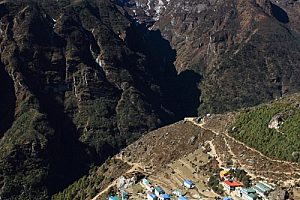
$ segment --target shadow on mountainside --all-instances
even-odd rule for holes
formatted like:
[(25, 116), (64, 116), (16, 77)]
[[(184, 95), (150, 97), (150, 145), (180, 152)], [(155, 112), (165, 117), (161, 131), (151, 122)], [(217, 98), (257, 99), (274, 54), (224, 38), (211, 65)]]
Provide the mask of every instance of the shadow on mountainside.
[(0, 65), (0, 98), (0, 137), (10, 128), (14, 120), (15, 109), (16, 105), (16, 99), (14, 87), (14, 84), (12, 80), (6, 71), (5, 72), (4, 66), (1, 62)]
[(271, 12), (274, 17), (280, 22), (284, 23), (288, 23), (289, 21), (289, 17), (287, 13), (283, 9), (276, 5), (272, 3), (271, 4)]
[[(72, 182), (81, 177), (88, 172), (91, 163), (98, 163), (101, 161), (97, 160), (96, 152), (91, 147), (78, 140), (77, 128), (70, 117), (64, 112), (64, 105), (57, 101), (60, 97), (50, 92), (49, 93), (41, 92), (42, 81), (38, 84), (39, 78), (35, 78), (39, 75), (32, 72), (25, 67), (30, 64), (22, 62), (23, 67), (21, 67), (21, 71), (25, 78), (29, 91), (31, 91), (39, 104), (39, 112), (45, 114), (49, 123), (49, 127), (44, 128), (53, 128), (55, 132), (54, 137), (48, 137), (46, 152), (40, 155), (42, 158), (48, 161), (49, 167), (47, 178), (45, 181), (49, 194), (53, 194), (72, 183)], [(43, 66), (47, 66), (46, 61)], [(36, 124), (37, 127), (40, 124)]]
[[(88, 28), (84, 27), (79, 19), (72, 21), (67, 16), (76, 17), (66, 11), (60, 32), (64, 37), (56, 33), (54, 23), (36, 4), (25, 7), (22, 12), (26, 11), (26, 15), (22, 13), (16, 14), (21, 23), (15, 23), (12, 30), (20, 34), (21, 42), (8, 40), (17, 50), (13, 52), (6, 51), (5, 56), (17, 60), (16, 66), (9, 66), (14, 69), (19, 70), (23, 77), (26, 88), (32, 95), (33, 102), (24, 100), (28, 110), (34, 108), (38, 114), (42, 114), (45, 118), (43, 124), (38, 120), (26, 119), (25, 127), (37, 128), (37, 131), (27, 130), (31, 133), (23, 141), (34, 140), (37, 135), (43, 137), (43, 149), (36, 151), (36, 154), (30, 154), (31, 146), (22, 144), (23, 140), (18, 140), (18, 144), (13, 146), (22, 153), (22, 158), (14, 157), (4, 165), (0, 163), (0, 167), (8, 172), (4, 175), (12, 179), (18, 178), (24, 182), (20, 184), (13, 184), (4, 193), (11, 196), (19, 196), (26, 199), (26, 195), (41, 196), (38, 191), (42, 190), (50, 195), (63, 189), (72, 182), (88, 172), (89, 167), (95, 164), (102, 164), (109, 156), (113, 156), (123, 147), (127, 145), (124, 141), (128, 139), (132, 142), (148, 131), (177, 121), (186, 116), (197, 116), (197, 109), (200, 103), (199, 99), (200, 95), (198, 84), (201, 80), (201, 76), (190, 69), (177, 74), (174, 64), (176, 57), (176, 51), (171, 48), (169, 41), (163, 38), (160, 31), (148, 30), (145, 25), (140, 25), (133, 22), (126, 32), (125, 44), (113, 30), (99, 19), (100, 28), (97, 42)], [(78, 77), (73, 76), (73, 82), (80, 78), (85, 78), (85, 82), (80, 83), (81, 91), (93, 101), (101, 102), (89, 107), (86, 112), (78, 114), (77, 118), (67, 112), (65, 104), (66, 100), (65, 90), (70, 90), (69, 81), (65, 79), (68, 68), (68, 59), (80, 63), (80, 67), (85, 68), (85, 72), (78, 69)], [(5, 71), (3, 66), (0, 62), (0, 83), (5, 89), (0, 89), (0, 117), (6, 116), (6, 118), (0, 118), (0, 135), (10, 128), (14, 120), (14, 112), (16, 101), (14, 83)], [(123, 136), (118, 126), (121, 120), (114, 119), (120, 96), (115, 86), (121, 79), (124, 84), (128, 73), (128, 80), (135, 90), (128, 91), (121, 110), (124, 116), (125, 131)], [(101, 43), (107, 54), (108, 60), (114, 63), (113, 67), (106, 69), (109, 73), (111, 80), (106, 80), (103, 71), (103, 67), (93, 57), (91, 50), (98, 55), (100, 50), (96, 42)], [(89, 122), (89, 115), (93, 115), (96, 120), (92, 121), (90, 138), (82, 142), (81, 135), (83, 127), (79, 121)], [(75, 113), (81, 99), (80, 95), (80, 100), (69, 98), (73, 107), (69, 110)], [(37, 179), (38, 174), (33, 170), (42, 167), (45, 173), (42, 180)], [(10, 170), (15, 164), (26, 173), (16, 174), (21, 170)], [(90, 24), (93, 28), (94, 21), (87, 17), (85, 25)], [(34, 177), (35, 189), (26, 177)], [(88, 81), (95, 79), (93, 87), (86, 87)], [(88, 5), (78, 5), (76, 12)], [(87, 76), (87, 69), (93, 72), (91, 77)], [(96, 20), (100, 12), (93, 12)], [(129, 135), (135, 131), (137, 136)], [(90, 70), (100, 66), (99, 70)], [(17, 135), (13, 131), (12, 136)], [(112, 34), (111, 38), (106, 36)], [(59, 22), (55, 25), (59, 27)], [(128, 125), (132, 121), (132, 126)], [(5, 180), (5, 184), (10, 182)]]
[(198, 88), (198, 84), (201, 80), (201, 76), (197, 73), (191, 70), (184, 71), (178, 74), (174, 65), (176, 58), (176, 50), (172, 49), (169, 41), (163, 38), (159, 30), (148, 30), (145, 25), (138, 25), (134, 24), (127, 30), (126, 41), (127, 45), (134, 51), (144, 54), (147, 58), (146, 71), (154, 77), (155, 83), (159, 85), (164, 95), (162, 98), (163, 106), (173, 111), (177, 121), (187, 116), (197, 116), (197, 109), (200, 104), (200, 89)]
[(177, 80), (179, 89), (179, 102), (181, 102), (181, 106), (180, 113), (181, 113), (185, 116), (198, 116), (198, 111), (197, 111), (200, 105), (200, 97), (201, 93), (199, 88), (198, 87), (200, 80), (201, 82), (202, 76), (197, 73), (191, 70), (187, 70), (180, 73)]

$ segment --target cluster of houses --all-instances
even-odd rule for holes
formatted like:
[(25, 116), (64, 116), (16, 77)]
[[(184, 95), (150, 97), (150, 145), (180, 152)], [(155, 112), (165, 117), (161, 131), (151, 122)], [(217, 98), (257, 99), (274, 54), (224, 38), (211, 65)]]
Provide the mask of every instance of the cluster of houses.
[(221, 180), (223, 180), (221, 183), (226, 193), (244, 200), (269, 200), (268, 195), (272, 190), (273, 192), (274, 188), (268, 184), (264, 182), (259, 182), (257, 183), (253, 186), (249, 188), (245, 188), (242, 183), (239, 182), (235, 180), (229, 174), (229, 170), (222, 170), (220, 173)]
[[(221, 183), (220, 183), (223, 187), (226, 193), (232, 197), (224, 197), (223, 200), (233, 200), (233, 196), (238, 197), (238, 199), (247, 200), (269, 200), (268, 196), (275, 188), (264, 182), (258, 182), (253, 186), (249, 188), (244, 187), (243, 184), (235, 180), (230, 173), (230, 169), (225, 169), (220, 172)], [(166, 193), (160, 186), (156, 185), (152, 185), (148, 179), (142, 178), (141, 184), (146, 188), (147, 192), (147, 200), (171, 200), (171, 195)], [(172, 195), (178, 200), (188, 200), (180, 190), (172, 190)], [(182, 185), (187, 189), (191, 189), (195, 187), (195, 185), (190, 179), (184, 180)], [(124, 191), (121, 191), (122, 200), (128, 200), (128, 193)], [(110, 196), (108, 200), (119, 200), (118, 196)]]
[[(147, 189), (147, 200), (171, 200), (171, 195), (167, 194), (160, 186), (153, 186), (148, 179), (144, 178), (142, 181), (143, 186)], [(177, 198), (179, 200), (188, 200), (188, 198), (184, 196), (183, 196), (181, 192), (177, 190), (174, 190), (173, 193)], [(188, 188), (194, 188), (195, 185), (194, 184), (191, 180), (184, 180), (183, 185)]]

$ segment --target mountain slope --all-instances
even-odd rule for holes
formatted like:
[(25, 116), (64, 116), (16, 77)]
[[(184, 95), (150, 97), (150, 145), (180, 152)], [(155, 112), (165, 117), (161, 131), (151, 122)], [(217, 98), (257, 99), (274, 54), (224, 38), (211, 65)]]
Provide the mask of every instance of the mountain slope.
[(254, 0), (198, 1), (191, 0), (187, 1), (180, 0), (172, 1), (154, 1), (132, 0), (124, 4), (131, 14), (141, 23), (154, 24), (150, 29), (160, 29), (165, 38), (170, 41), (172, 46), (177, 52), (175, 64), (178, 73), (188, 70), (192, 70), (201, 75), (202, 79), (199, 85), (201, 91), (199, 113), (216, 112), (223, 112), (242, 107), (255, 105), (299, 90), (300, 82), (296, 79), (299, 75), (299, 54), (300, 46), (299, 23), (299, 1), (287, 1)]
[(104, 0), (62, 0), (58, 1), (36, 0), (2, 0), (0, 4), (0, 139), (1, 148), (0, 153), (0, 197), (4, 199), (46, 199), (86, 173), (92, 165), (103, 163), (107, 158), (148, 132), (188, 116), (195, 116), (199, 113), (222, 112), (256, 104), (295, 92), (300, 90), (299, 74), (300, 42), (298, 23), (299, 1), (286, 4), (282, 0), (275, 4), (268, 0), (185, 1), (181, 0), (169, 1), (120, 0), (116, 1)]
[[(178, 91), (183, 91), (182, 83), (189, 83), (189, 77), (178, 77), (173, 64), (174, 54), (167, 41), (162, 38), (159, 32), (150, 31), (142, 26), (136, 26), (125, 13), (112, 2), (107, 0), (95, 1), (84, 1), (0, 1), (1, 32), (0, 41), (1, 55), (0, 70), (1, 94), (0, 105), (1, 123), (0, 128), (1, 142), (0, 158), (1, 189), (0, 196), (4, 199), (46, 199), (52, 194), (63, 188), (71, 182), (86, 173), (91, 165), (104, 162), (107, 157), (114, 154), (146, 132), (179, 119), (188, 114), (196, 115), (195, 108), (183, 110), (188, 107), (193, 106), (178, 98)], [(149, 46), (150, 42), (155, 41), (162, 46)], [(166, 56), (156, 53), (159, 48)], [(197, 88), (196, 84), (190, 87)]]
[[(152, 131), (124, 149), (118, 154), (110, 159), (103, 165), (91, 171), (89, 175), (75, 182), (62, 192), (55, 195), (53, 199), (67, 199), (71, 196), (75, 199), (86, 198), (95, 191), (100, 192), (96, 199), (104, 199), (112, 187), (122, 187), (115, 182), (121, 176), (130, 177), (129, 172), (137, 171), (147, 176), (153, 184), (157, 184), (169, 190), (180, 187), (183, 179), (190, 178), (197, 183), (207, 183), (200, 187), (207, 187), (208, 176), (220, 171), (220, 168), (231, 167), (246, 171), (254, 184), (258, 181), (266, 181), (279, 189), (288, 191), (299, 184), (300, 179), (299, 146), (299, 135), (300, 97), (298, 93), (290, 96), (249, 108), (222, 114), (211, 114), (196, 118), (186, 118), (182, 121)], [(137, 192), (133, 192), (131, 198), (139, 199)], [(208, 163), (202, 161), (205, 156), (209, 156)], [(110, 175), (111, 171), (118, 171), (118, 174)], [(129, 183), (126, 191), (131, 191)], [(198, 190), (204, 192), (205, 190)]]

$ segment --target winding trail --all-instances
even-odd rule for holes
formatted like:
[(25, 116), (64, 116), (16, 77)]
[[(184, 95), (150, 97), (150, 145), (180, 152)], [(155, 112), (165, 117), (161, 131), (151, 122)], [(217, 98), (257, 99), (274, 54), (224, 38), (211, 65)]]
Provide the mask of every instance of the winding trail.
[[(140, 163), (134, 163), (129, 161), (125, 159), (124, 160), (122, 156), (118, 154), (118, 155), (115, 156), (115, 159), (118, 159), (126, 163), (132, 167), (126, 172), (124, 173), (129, 173), (140, 170), (145, 168), (145, 166), (144, 166)], [(92, 199), (92, 200), (96, 200), (102, 195), (106, 192), (112, 187), (116, 185), (117, 185), (118, 178), (115, 180), (99, 193), (93, 198)]]
[[(243, 146), (243, 147), (252, 152), (257, 154), (268, 161), (273, 162), (280, 164), (285, 164), (290, 166), (294, 171), (290, 172), (286, 171), (264, 171), (267, 172), (277, 174), (281, 174), (290, 175), (294, 173), (299, 173), (300, 169), (300, 164), (270, 158), (259, 151), (251, 147), (229, 135), (228, 132), (219, 132), (213, 129), (206, 126), (205, 122), (198, 123), (195, 118), (185, 118), (184, 121), (188, 121), (204, 130), (209, 131), (213, 133), (217, 136), (221, 136), (224, 140), (225, 145), (228, 149), (228, 153), (232, 156), (233, 163), (237, 163), (253, 178), (262, 178), (268, 180), (269, 178), (257, 175), (261, 173), (258, 172), (265, 172), (263, 171), (258, 171), (252, 169), (254, 168), (246, 164), (242, 164), (237, 157), (237, 155), (233, 151), (232, 146), (228, 143), (233, 142)], [(134, 163), (123, 158), (122, 154), (119, 154), (114, 157), (118, 159), (131, 166), (131, 167), (126, 173), (137, 171), (143, 171), (144, 174), (147, 171), (142, 163)], [(214, 143), (214, 139), (206, 142), (210, 145), (211, 150), (209, 154), (217, 159), (220, 169), (223, 164), (223, 162), (221, 158), (216, 151), (216, 147)], [(109, 189), (117, 184), (118, 179), (116, 179), (91, 200), (96, 200), (102, 195), (109, 190)], [(180, 184), (180, 180), (178, 180), (183, 178), (181, 177), (176, 172), (177, 176), (173, 178), (177, 184)], [(162, 185), (167, 183), (162, 182), (158, 177), (153, 176), (154, 181)], [(292, 180), (288, 180), (284, 182), (288, 183), (297, 179)], [(186, 162), (181, 161), (182, 164), (186, 165)], [(172, 183), (176, 186), (171, 180), (168, 184)], [(296, 181), (300, 181), (300, 178), (299, 180)]]
[(203, 126), (206, 124), (204, 123), (197, 123), (194, 118), (185, 118), (185, 121), (187, 121), (191, 122), (195, 125), (201, 127), (202, 129), (210, 131), (217, 135), (221, 134), (229, 138), (235, 142), (241, 145), (242, 145), (249, 150), (250, 150), (269, 160), (270, 161), (282, 163), (288, 164), (293, 167), (297, 166), (298, 164), (292, 162), (286, 161), (281, 160), (273, 159), (265, 155), (259, 151), (253, 148), (248, 146), (244, 143), (240, 141), (235, 139), (235, 138), (231, 136), (226, 132), (221, 132), (221, 133), (214, 130), (210, 128)]
[(92, 200), (96, 200), (103, 194), (109, 190), (109, 188), (114, 187), (112, 186), (116, 185), (117, 181), (117, 179), (114, 181), (103, 190), (92, 199)]
[[(287, 161), (280, 160), (276, 159), (273, 159), (265, 155), (259, 151), (253, 148), (248, 146), (244, 143), (236, 139), (228, 134), (228, 132), (219, 132), (210, 128), (206, 126), (205, 127), (205, 122), (198, 123), (195, 118), (186, 118), (183, 120), (190, 122), (195, 125), (200, 127), (204, 130), (210, 131), (218, 136), (219, 135), (220, 135), (224, 138), (225, 144), (226, 145), (228, 149), (228, 153), (232, 156), (232, 160), (236, 163), (237, 163), (253, 178), (262, 178), (266, 180), (270, 180), (269, 178), (260, 176), (258, 172), (254, 170), (253, 171), (253, 167), (241, 163), (236, 156), (227, 140), (232, 140), (232, 142), (239, 143), (237, 144), (241, 145), (250, 151), (257, 154), (263, 158), (271, 162), (274, 162), (280, 164), (285, 164), (289, 166), (292, 170), (288, 172), (286, 171), (265, 171), (268, 172), (278, 174), (292, 175), (296, 173), (299, 174), (300, 166), (299, 164)], [(210, 146), (212, 150), (211, 154), (216, 156), (218, 162), (220, 167), (222, 162), (220, 156), (217, 155), (213, 141), (209, 141)], [(293, 180), (286, 180), (285, 183), (289, 183)], [(297, 179), (297, 181), (300, 181), (300, 179)], [(296, 182), (296, 179), (292, 179), (295, 180)]]

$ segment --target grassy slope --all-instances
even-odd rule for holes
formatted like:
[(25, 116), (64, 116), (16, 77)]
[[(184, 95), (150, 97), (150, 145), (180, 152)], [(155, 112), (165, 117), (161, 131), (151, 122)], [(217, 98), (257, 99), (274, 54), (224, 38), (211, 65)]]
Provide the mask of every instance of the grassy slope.
[[(299, 151), (300, 149), (300, 137), (299, 133), (300, 127), (300, 106), (299, 108), (300, 98), (299, 94), (294, 96), (289, 97), (267, 104), (263, 104), (250, 110), (242, 111), (238, 117), (234, 125), (235, 129), (231, 130), (231, 134), (236, 138), (242, 141), (248, 145), (255, 148), (265, 154), (272, 157), (285, 160), (294, 161), (300, 161)], [(274, 129), (269, 129), (268, 125), (273, 116), (279, 113), (283, 113), (284, 122), (280, 127), (279, 132)]]

